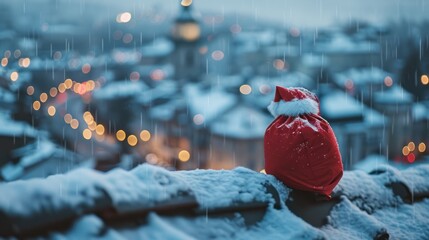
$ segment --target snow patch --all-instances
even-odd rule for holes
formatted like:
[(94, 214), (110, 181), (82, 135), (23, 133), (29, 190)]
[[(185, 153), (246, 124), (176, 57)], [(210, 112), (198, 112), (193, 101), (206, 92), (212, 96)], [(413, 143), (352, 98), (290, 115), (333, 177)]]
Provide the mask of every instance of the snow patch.
[(315, 101), (309, 98), (305, 98), (307, 99), (294, 99), (290, 101), (287, 102), (283, 100), (281, 100), (278, 102), (271, 102), (271, 103), (268, 107), (269, 112), (275, 117), (277, 117), (281, 115), (292, 116), (296, 116), (304, 114), (318, 114), (319, 112), (319, 104)]

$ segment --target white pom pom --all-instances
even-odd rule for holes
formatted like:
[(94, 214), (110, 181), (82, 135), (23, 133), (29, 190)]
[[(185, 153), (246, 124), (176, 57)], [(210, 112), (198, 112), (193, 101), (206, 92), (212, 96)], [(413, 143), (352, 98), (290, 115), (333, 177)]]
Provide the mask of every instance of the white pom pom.
[(271, 102), (271, 103), (268, 107), (269, 112), (275, 117), (277, 117), (281, 115), (292, 116), (296, 116), (304, 114), (311, 114), (309, 113), (318, 114), (319, 112), (319, 104), (315, 100), (308, 98), (304, 98), (306, 99), (294, 99), (291, 101), (285, 102), (287, 101), (281, 100), (279, 101), (281, 102)]

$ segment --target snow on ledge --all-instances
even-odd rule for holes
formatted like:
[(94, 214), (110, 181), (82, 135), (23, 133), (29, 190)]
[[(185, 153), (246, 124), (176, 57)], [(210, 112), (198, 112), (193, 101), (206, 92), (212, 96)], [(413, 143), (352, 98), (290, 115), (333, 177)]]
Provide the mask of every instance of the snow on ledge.
[[(380, 166), (378, 172), (370, 174), (359, 171), (346, 172), (334, 192), (341, 195), (341, 201), (331, 210), (327, 224), (320, 228), (313, 227), (291, 212), (283, 202), (288, 198), (290, 190), (270, 175), (263, 174), (241, 167), (231, 170), (200, 170), (171, 172), (148, 164), (143, 164), (129, 172), (117, 169), (104, 174), (83, 168), (64, 175), (57, 175), (46, 178), (12, 182), (0, 185), (0, 218), (6, 215), (16, 222), (23, 224), (27, 222), (44, 222), (46, 218), (71, 217), (77, 218), (69, 229), (63, 232), (52, 233), (52, 237), (81, 239), (95, 237), (164, 239), (175, 236), (192, 239), (210, 238), (247, 239), (372, 239), (381, 231), (387, 231), (392, 239), (424, 239), (429, 233), (429, 165), (422, 165), (402, 171), (386, 166)], [(231, 218), (209, 218), (205, 216), (188, 217), (180, 215), (167, 217), (151, 212), (145, 221), (125, 230), (111, 226), (101, 220), (97, 215), (89, 214), (92, 210), (101, 208), (110, 204), (126, 211), (127, 207), (146, 206), (175, 197), (179, 191), (191, 191), (202, 210), (255, 201), (274, 201), (263, 186), (267, 183), (272, 184), (280, 194), (281, 208), (277, 209), (270, 205), (261, 220), (251, 227), (244, 225), (244, 217), (237, 213)], [(389, 185), (396, 182), (402, 182), (416, 195), (423, 199), (412, 203), (406, 203), (398, 196), (394, 195)]]

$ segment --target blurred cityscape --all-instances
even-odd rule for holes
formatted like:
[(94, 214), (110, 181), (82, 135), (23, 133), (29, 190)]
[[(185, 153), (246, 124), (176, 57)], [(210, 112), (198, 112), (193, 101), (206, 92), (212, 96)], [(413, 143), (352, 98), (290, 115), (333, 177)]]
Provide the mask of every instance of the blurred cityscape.
[(264, 167), (263, 146), (264, 131), (273, 119), (266, 108), (273, 98), (275, 86), (304, 87), (316, 93), (320, 99), (322, 116), (329, 121), (334, 130), (339, 143), (345, 169), (352, 169), (359, 165), (387, 162), (401, 167), (428, 161), (429, 125), (429, 21), (412, 22), (404, 20), (380, 24), (351, 19), (326, 28), (306, 28), (265, 22), (249, 17), (215, 13), (199, 14), (197, 7), (188, 0), (173, 2), (180, 8), (172, 15), (160, 9), (141, 6), (128, 9), (112, 7), (99, 1), (89, 2), (47, 0), (21, 3), (0, 2), (0, 180), (5, 181), (45, 176), (65, 172), (78, 167), (89, 167), (105, 171), (117, 167), (130, 168), (144, 162), (172, 169), (192, 169), (199, 168), (230, 169), (240, 165), (259, 171)]

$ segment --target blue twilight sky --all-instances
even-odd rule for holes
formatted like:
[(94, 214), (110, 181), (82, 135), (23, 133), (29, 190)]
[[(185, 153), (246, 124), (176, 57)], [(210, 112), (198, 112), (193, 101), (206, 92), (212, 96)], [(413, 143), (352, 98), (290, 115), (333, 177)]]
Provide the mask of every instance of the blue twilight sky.
[[(196, 11), (202, 13), (237, 14), (237, 16), (247, 15), (255, 20), (266, 20), (290, 26), (309, 27), (322, 27), (332, 25), (339, 22), (343, 22), (353, 19), (359, 19), (381, 24), (387, 21), (399, 21), (403, 19), (418, 21), (425, 19), (429, 19), (429, 0), (192, 0)], [(94, 5), (100, 5), (109, 8), (108, 12), (113, 13), (121, 11), (143, 11), (146, 9), (151, 9), (172, 15), (175, 15), (180, 4), (180, 0), (15, 0), (8, 3), (15, 6), (19, 14), (32, 11), (38, 13), (40, 8), (53, 9), (67, 15), (72, 15), (78, 18), (80, 13), (85, 11), (85, 6)], [(104, 10), (99, 9), (99, 11), (90, 13), (101, 16), (109, 14)]]
[[(423, 19), (429, 19), (429, 0), (193, 0), (196, 9), (205, 12), (205, 11), (220, 12), (236, 14), (245, 14), (254, 18), (279, 22), (289, 25), (306, 26), (327, 26), (339, 21), (346, 21), (350, 19), (362, 19), (378, 23), (382, 23), (386, 21), (397, 21), (404, 18), (406, 19), (419, 21)], [(177, 0), (142, 0), (142, 2), (148, 5), (158, 4), (167, 9), (175, 10)], [(166, 3), (171, 3), (169, 7)]]

